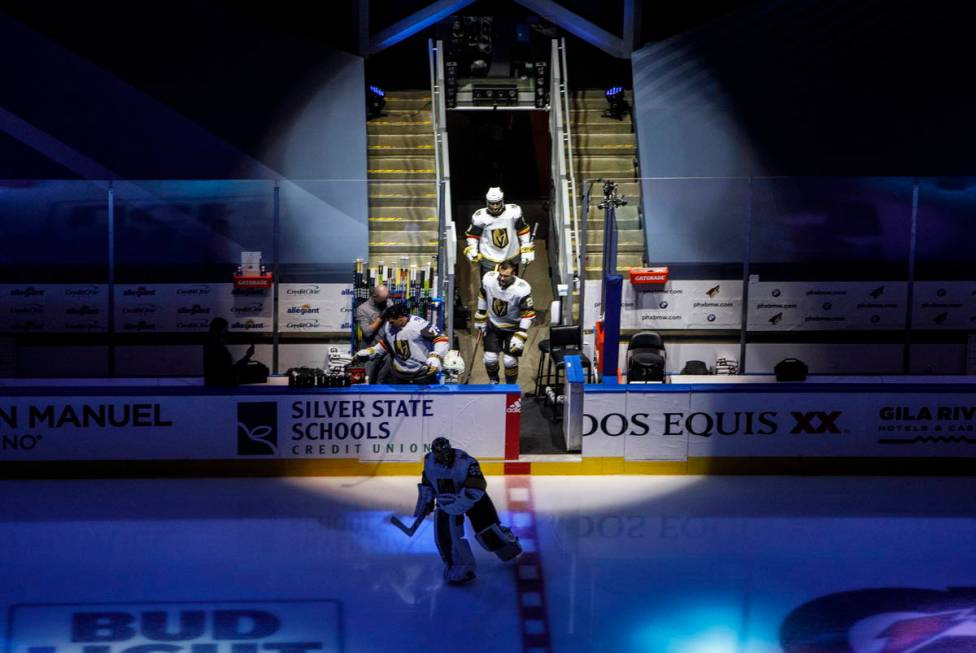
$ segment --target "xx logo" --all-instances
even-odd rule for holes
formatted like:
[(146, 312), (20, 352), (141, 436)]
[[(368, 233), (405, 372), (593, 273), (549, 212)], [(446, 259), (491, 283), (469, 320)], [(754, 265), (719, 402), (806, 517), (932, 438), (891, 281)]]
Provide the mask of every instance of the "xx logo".
[[(795, 425), (790, 434), (812, 434), (833, 433), (837, 434), (842, 433), (836, 424), (837, 418), (841, 415), (841, 411), (824, 412), (820, 411), (804, 412), (790, 411), (795, 421)], [(817, 420), (819, 424), (815, 426), (813, 420)]]

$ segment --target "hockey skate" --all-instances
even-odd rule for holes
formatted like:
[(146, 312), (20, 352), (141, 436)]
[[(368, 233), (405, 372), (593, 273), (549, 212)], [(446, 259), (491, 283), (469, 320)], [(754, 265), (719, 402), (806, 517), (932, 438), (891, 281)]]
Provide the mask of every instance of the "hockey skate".
[(472, 581), (476, 578), (475, 567), (472, 565), (459, 564), (445, 567), (444, 574), (444, 579), (448, 584), (459, 585)]

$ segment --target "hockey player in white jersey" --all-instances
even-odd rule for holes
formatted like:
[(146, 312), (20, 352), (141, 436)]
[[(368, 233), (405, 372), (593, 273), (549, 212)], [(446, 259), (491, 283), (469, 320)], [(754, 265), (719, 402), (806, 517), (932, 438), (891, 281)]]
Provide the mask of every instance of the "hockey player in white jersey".
[(528, 329), (535, 317), (534, 305), (531, 295), (531, 287), (525, 280), (515, 276), (515, 266), (507, 261), (498, 265), (497, 271), (489, 272), (484, 275), (478, 301), (478, 309), (474, 318), (475, 327), (483, 331), (484, 337), (484, 362), (491, 384), (499, 383), (499, 356), (504, 366), (506, 383), (514, 384), (518, 382), (519, 358), (524, 351), (528, 335)]
[(534, 246), (531, 236), (531, 230), (523, 218), (521, 208), (516, 204), (505, 204), (503, 191), (498, 187), (490, 187), (486, 195), (486, 207), (478, 210), (472, 216), (471, 224), (466, 233), (467, 246), (463, 252), (472, 263), (480, 263), (482, 276), (503, 261), (513, 262), (517, 267), (520, 262), (525, 266), (535, 260)]
[(448, 338), (426, 320), (417, 316), (410, 315), (406, 306), (402, 304), (397, 304), (387, 308), (382, 315), (384, 322), (377, 336), (376, 344), (356, 352), (356, 358), (362, 360), (372, 360), (387, 355), (391, 356), (391, 371), (396, 381), (405, 384), (432, 384), (436, 382), (436, 373), (440, 370), (449, 345)]

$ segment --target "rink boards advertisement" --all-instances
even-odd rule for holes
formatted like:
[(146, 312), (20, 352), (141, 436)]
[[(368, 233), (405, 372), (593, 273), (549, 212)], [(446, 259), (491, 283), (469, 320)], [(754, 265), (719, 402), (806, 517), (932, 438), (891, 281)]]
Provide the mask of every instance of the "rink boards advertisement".
[(691, 458), (742, 457), (976, 457), (976, 386), (942, 393), (929, 388), (898, 385), (884, 391), (707, 392), (653, 391), (590, 392), (586, 394), (583, 425), (583, 456), (650, 461), (685, 461)]
[[(269, 333), (273, 331), (273, 291), (269, 289), (235, 289), (232, 283), (203, 283), (147, 284), (115, 284), (113, 291), (114, 332), (130, 334), (178, 333), (206, 333), (213, 318), (222, 317), (228, 320), (229, 330), (234, 332)], [(0, 331), (25, 334), (42, 333), (105, 333), (109, 331), (109, 286), (105, 284), (0, 284)], [(278, 291), (278, 312), (279, 330), (283, 333), (325, 333), (348, 332), (352, 325), (352, 285), (336, 283), (280, 283)]]
[(419, 392), (415, 393), (353, 392), (302, 394), (181, 395), (177, 394), (112, 396), (20, 396), (0, 399), (0, 461), (91, 460), (349, 459), (363, 461), (419, 461), (435, 437), (448, 436), (454, 445), (478, 457), (504, 459), (507, 431), (518, 432), (518, 423), (510, 415), (520, 411), (519, 394), (487, 390), (483, 392)]
[(333, 600), (298, 600), (293, 601), (177, 602), (82, 604), (50, 604), (13, 605), (9, 611), (11, 621), (6, 625), (11, 636), (6, 650), (10, 653), (30, 653), (40, 651), (98, 651), (102, 653), (131, 653), (141, 651), (170, 651), (174, 653), (189, 653), (197, 651), (250, 651), (265, 650), (328, 653), (340, 653), (342, 625), (340, 602)]

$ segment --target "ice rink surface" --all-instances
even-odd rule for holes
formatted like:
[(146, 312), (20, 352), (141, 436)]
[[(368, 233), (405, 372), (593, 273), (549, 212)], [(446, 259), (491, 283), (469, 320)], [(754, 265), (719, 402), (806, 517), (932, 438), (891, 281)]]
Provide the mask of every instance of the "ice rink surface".
[(479, 652), (556, 651), (560, 652), (763, 653), (935, 653), (976, 650), (976, 482), (967, 478), (601, 477), (490, 477), (489, 490), (505, 522), (513, 525), (531, 556), (504, 564), (471, 541), (478, 563), (478, 580), (461, 588), (444, 585), (428, 519), (411, 539), (384, 521), (392, 511), (408, 518), (416, 498), (416, 478), (353, 478), (35, 481), (0, 481), (0, 618), (6, 653), (152, 653)]

